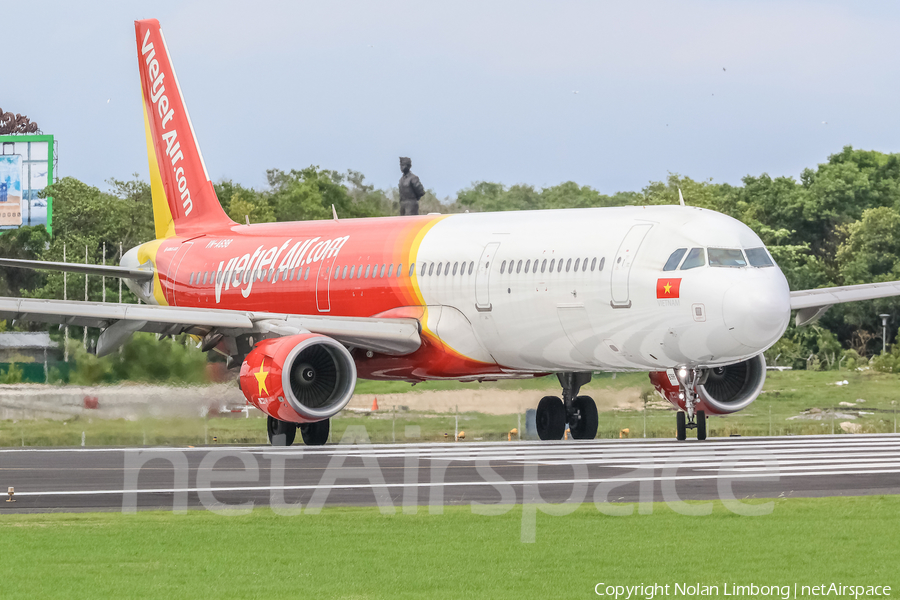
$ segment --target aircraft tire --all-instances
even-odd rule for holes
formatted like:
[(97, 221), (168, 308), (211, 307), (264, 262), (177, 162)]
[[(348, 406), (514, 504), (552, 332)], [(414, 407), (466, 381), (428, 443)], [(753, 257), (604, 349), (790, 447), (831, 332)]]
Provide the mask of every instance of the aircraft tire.
[(705, 411), (697, 411), (696, 415), (697, 435), (697, 440), (703, 440), (707, 439), (707, 421)]
[(312, 446), (316, 446), (325, 445), (328, 440), (330, 429), (330, 419), (324, 419), (324, 420), (312, 423), (302, 424), (300, 426), (301, 435), (305, 445)]
[(595, 439), (597, 434), (598, 424), (598, 412), (594, 400), (588, 396), (577, 396), (573, 403), (574, 408), (580, 413), (580, 418), (575, 421), (574, 426), (570, 421), (570, 431), (574, 439)]
[(686, 438), (686, 414), (680, 411), (676, 413), (676, 439), (683, 442)]
[(267, 417), (267, 432), (270, 445), (275, 446), (289, 446), (293, 444), (295, 439), (297, 426), (295, 423), (291, 423), (278, 420), (271, 416)]
[(542, 398), (538, 405), (536, 413), (536, 427), (538, 435), (541, 440), (561, 440), (565, 432), (566, 422), (566, 412), (564, 404), (560, 398), (551, 396), (547, 396)]

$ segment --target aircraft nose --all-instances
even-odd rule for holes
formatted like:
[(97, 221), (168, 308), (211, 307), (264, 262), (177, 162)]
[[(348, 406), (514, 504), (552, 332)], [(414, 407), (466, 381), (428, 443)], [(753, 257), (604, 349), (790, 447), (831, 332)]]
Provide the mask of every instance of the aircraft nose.
[(749, 278), (744, 282), (734, 285), (726, 291), (723, 304), (723, 317), (730, 334), (740, 343), (751, 348), (758, 349), (766, 348), (779, 339), (787, 327), (790, 316), (790, 292), (786, 281), (780, 273)]

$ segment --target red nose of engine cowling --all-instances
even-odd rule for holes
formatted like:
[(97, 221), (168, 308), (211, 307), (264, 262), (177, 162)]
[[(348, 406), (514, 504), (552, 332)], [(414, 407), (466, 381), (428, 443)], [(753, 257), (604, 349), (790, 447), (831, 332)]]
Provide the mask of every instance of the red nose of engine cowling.
[(354, 360), (344, 346), (331, 338), (315, 334), (301, 334), (260, 341), (251, 351), (242, 365), (240, 373), (240, 388), (249, 402), (267, 414), (279, 420), (298, 423), (315, 422), (332, 417), (345, 407), (352, 396), (357, 376)]

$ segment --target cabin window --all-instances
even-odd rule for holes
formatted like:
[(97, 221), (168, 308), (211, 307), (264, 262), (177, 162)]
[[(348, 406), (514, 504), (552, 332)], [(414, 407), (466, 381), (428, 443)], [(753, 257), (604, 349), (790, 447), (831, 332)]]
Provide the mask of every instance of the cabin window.
[(422, 263), (420, 272), (420, 276), (424, 276), (426, 272), (427, 268), (427, 263)]
[(555, 267), (556, 259), (552, 259), (550, 263), (549, 270), (552, 273), (554, 271)]
[(307, 280), (310, 272), (310, 267), (306, 267), (305, 271), (304, 272), (304, 281)]
[[(392, 262), (389, 266), (388, 264), (387, 272), (387, 276), (388, 278), (392, 277), (393, 270), (394, 266)], [(398, 271), (399, 273), (399, 268)]]
[(704, 266), (706, 262), (705, 259), (705, 253), (703, 248), (692, 248), (688, 253), (688, 254), (681, 266), (680, 270), (686, 270), (698, 267)]
[(203, 285), (207, 284), (208, 276), (209, 276), (209, 272), (204, 272), (204, 275), (202, 283)]
[(579, 267), (580, 262), (580, 258), (578, 259), (576, 259), (573, 270), (577, 272)]
[(269, 271), (267, 280), (270, 282), (272, 282), (275, 271), (274, 268), (270, 268)]
[(572, 259), (571, 258), (567, 260), (566, 265), (566, 272), (569, 272), (572, 263)]
[(290, 271), (289, 280), (292, 281), (296, 278), (298, 271), (298, 269), (296, 268)]
[(437, 270), (436, 275), (439, 276), (441, 275), (443, 263), (438, 263), (437, 266)]
[(559, 261), (557, 265), (557, 272), (562, 272), (564, 261), (564, 259), (559, 259)]
[(334, 278), (336, 280), (340, 278), (340, 272), (341, 270), (339, 266), (335, 269), (335, 273)]
[(526, 275), (528, 272), (529, 274), (531, 261), (529, 260), (527, 260), (525, 266), (525, 271)]
[(541, 273), (544, 273), (547, 265), (547, 259), (543, 259), (542, 263), (541, 264)]
[(687, 248), (679, 248), (674, 251), (670, 256), (663, 267), (663, 271), (672, 271), (676, 270), (682, 258), (687, 251)]
[(715, 248), (708, 248), (709, 264), (712, 267), (746, 267), (747, 263), (742, 251), (739, 249)]
[(189, 282), (190, 285), (193, 285), (195, 276), (195, 272), (191, 272)]
[(342, 275), (341, 277), (342, 279), (346, 279), (348, 273), (348, 269), (349, 267), (345, 265), (343, 269)]
[(468, 275), (472, 275), (474, 267), (474, 261), (471, 261), (469, 265), (468, 271)]
[(605, 257), (602, 257), (599, 264), (598, 271), (603, 271), (605, 263)]
[(522, 269), (523, 261), (521, 260), (520, 259), (517, 263), (516, 273), (520, 273)]
[(757, 248), (745, 249), (747, 258), (751, 266), (756, 267), (771, 267), (775, 265), (764, 247)]
[(434, 271), (434, 267), (435, 265), (434, 263), (430, 263), (428, 271), (428, 275), (430, 276), (433, 275)]
[[(453, 266), (453, 270), (452, 274), (455, 276), (457, 274), (458, 268), (458, 262), (455, 262)], [(502, 273), (502, 268), (501, 271)]]
[(506, 263), (505, 259), (501, 264), (500, 273), (503, 274), (505, 273)]
[(596, 265), (597, 261), (596, 257), (594, 257), (591, 262), (591, 266), (590, 268), (592, 272), (595, 270)]

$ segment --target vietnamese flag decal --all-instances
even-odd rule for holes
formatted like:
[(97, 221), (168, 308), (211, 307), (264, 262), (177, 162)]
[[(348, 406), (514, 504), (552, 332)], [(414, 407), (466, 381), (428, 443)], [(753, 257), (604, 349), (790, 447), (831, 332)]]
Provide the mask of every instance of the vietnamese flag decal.
[(658, 279), (656, 292), (657, 294), (657, 299), (675, 299), (679, 298), (679, 294), (681, 281), (681, 278), (675, 278), (671, 279)]

